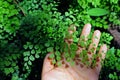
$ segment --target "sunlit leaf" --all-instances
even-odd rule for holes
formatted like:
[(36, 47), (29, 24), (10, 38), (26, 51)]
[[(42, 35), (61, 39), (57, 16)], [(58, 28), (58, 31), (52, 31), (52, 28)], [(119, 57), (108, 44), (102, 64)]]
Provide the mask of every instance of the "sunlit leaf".
[(88, 15), (93, 16), (101, 16), (106, 15), (110, 12), (109, 11), (104, 9), (98, 8), (93, 8), (87, 11), (87, 13)]
[(35, 59), (33, 55), (32, 55), (28, 58), (32, 61), (36, 60)]

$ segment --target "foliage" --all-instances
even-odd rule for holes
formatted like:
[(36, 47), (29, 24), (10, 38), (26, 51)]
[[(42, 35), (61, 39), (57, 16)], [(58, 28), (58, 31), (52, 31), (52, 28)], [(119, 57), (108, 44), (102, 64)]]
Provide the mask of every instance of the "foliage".
[[(88, 60), (89, 59), (88, 56), (89, 52), (90, 54), (93, 53), (93, 49), (95, 48), (93, 48), (89, 51), (88, 52), (88, 48), (91, 43), (90, 37), (93, 37), (90, 35), (89, 34), (88, 38), (87, 42), (83, 41), (85, 40), (85, 36), (81, 36), (80, 39), (76, 36), (78, 34), (74, 34), (74, 33), (78, 32), (73, 29), (75, 28), (70, 28), (75, 26), (73, 25), (72, 25), (68, 28), (68, 32), (66, 32), (66, 34), (63, 44), (65, 44), (60, 47), (63, 47), (58, 50), (56, 50), (52, 51), (49, 57), (50, 58), (53, 60), (52, 63), (53, 64), (56, 66), (60, 66), (62, 63), (60, 61), (64, 55), (65, 60), (71, 64), (71, 66), (75, 65), (76, 63), (75, 59), (76, 60), (81, 59), (81, 62), (87, 66), (88, 67), (94, 68), (96, 65), (96, 61), (97, 63), (96, 59), (97, 57), (101, 58), (101, 55), (95, 54), (93, 55), (92, 60), (92, 64), (90, 64)], [(82, 51), (78, 53), (77, 50), (80, 48), (84, 48), (84, 50), (82, 50)], [(72, 31), (73, 32), (71, 35), (69, 31)], [(78, 39), (77, 41), (75, 40), (74, 42), (74, 38)], [(60, 65), (56, 64), (59, 62)], [(98, 53), (98, 50), (97, 51)], [(78, 54), (80, 55), (77, 55)]]
[[(63, 1), (64, 0), (22, 0), (1, 0), (0, 3), (0, 11), (1, 9), (0, 16), (0, 69), (1, 73), (0, 74), (0, 79), (5, 80), (7, 76), (8, 78), (12, 80), (25, 80), (29, 78), (27, 77), (31, 74), (32, 68), (37, 65), (33, 65), (37, 59), (43, 59), (47, 53), (51, 52), (54, 53), (50, 55), (50, 58), (54, 58), (53, 63), (54, 64), (58, 63), (57, 64), (59, 67), (61, 64), (59, 61), (63, 58), (60, 56), (62, 52), (66, 52), (65, 56), (68, 62), (70, 61), (71, 65), (73, 65), (76, 63), (72, 60), (74, 59), (76, 55), (74, 54), (78, 46), (77, 45), (78, 43), (84, 46), (88, 47), (88, 46), (91, 42), (89, 39), (86, 44), (82, 41), (83, 40), (79, 41), (79, 38), (83, 25), (87, 23), (91, 23), (93, 27), (91, 32), (95, 31), (93, 30), (99, 28), (102, 30), (108, 29), (109, 28), (109, 24), (116, 24), (120, 25), (119, 14), (120, 9), (119, 4), (119, 0), (93, 0), (95, 1), (89, 0), (67, 0), (69, 7), (65, 7), (68, 9), (62, 8), (64, 7), (59, 8)], [(120, 79), (118, 78), (117, 78), (120, 68), (119, 64), (120, 60), (119, 61), (120, 50), (118, 49), (111, 48), (109, 52), (108, 50), (107, 56), (104, 67), (102, 68), (108, 68), (112, 71), (108, 71), (107, 76), (107, 78), (109, 74), (109, 79)], [(110, 43), (110, 42), (113, 38), (110, 34), (106, 32), (102, 32), (99, 46), (104, 43), (108, 44), (109, 47)], [(68, 32), (68, 26), (72, 25), (73, 24), (77, 27), (77, 32), (76, 30), (71, 37)], [(64, 42), (64, 38), (68, 39), (72, 37), (74, 43), (69, 46)], [(88, 51), (84, 50), (81, 55), (78, 56), (83, 57), (83, 62), (87, 63), (84, 63), (90, 65), (86, 61), (87, 59), (88, 58), (83, 56), (87, 54), (87, 52)], [(93, 13), (94, 10), (99, 8), (103, 10), (98, 16), (97, 13)], [(36, 75), (41, 75), (39, 74), (33, 74)], [(93, 63), (93, 67), (94, 65), (96, 63)], [(115, 64), (115, 66), (111, 66)], [(66, 10), (61, 10), (64, 9)]]
[[(114, 23), (112, 24), (120, 25), (119, 14), (120, 7), (119, 6), (119, 1), (117, 0), (114, 1), (116, 2), (112, 2), (115, 0), (93, 0), (95, 1), (89, 0), (72, 0), (77, 3), (75, 3), (77, 7), (76, 6), (75, 8), (73, 3), (70, 3), (70, 6), (69, 11), (73, 11), (71, 12), (73, 13), (75, 18), (76, 18), (76, 21), (79, 25), (84, 24), (89, 22), (90, 23), (94, 26), (92, 27), (98, 27), (103, 29), (107, 29), (109, 28), (109, 24)], [(93, 11), (96, 9), (101, 9), (99, 10)], [(101, 15), (103, 14), (108, 14), (106, 15)], [(99, 16), (98, 14), (99, 11)], [(77, 9), (77, 13), (76, 11)], [(106, 22), (107, 20), (107, 24)]]
[[(57, 12), (56, 5), (56, 3), (54, 2), (49, 1), (47, 2), (41, 0), (40, 4), (37, 3), (39, 2), (34, 2), (34, 3), (31, 7), (30, 3), (31, 5), (35, 0), (19, 2), (21, 3), (17, 5), (22, 8), (22, 11), (25, 11), (25, 15), (19, 14), (21, 21), (19, 22), (18, 18), (18, 14), (17, 16), (19, 10), (17, 9), (15, 9), (15, 5), (12, 4), (12, 0), (8, 0), (10, 1), (10, 3), (6, 1), (1, 1), (1, 3), (0, 4), (4, 7), (1, 7), (1, 11), (3, 11), (3, 13), (1, 13), (1, 16), (5, 16), (5, 18), (3, 18), (7, 21), (1, 22), (1, 39), (3, 39), (4, 40), (0, 40), (0, 47), (1, 45), (0, 51), (2, 52), (0, 56), (0, 60), (6, 62), (0, 63), (1, 67), (0, 69), (6, 76), (10, 76), (12, 73), (12, 79), (16, 78), (18, 79), (23, 78), (21, 79), (26, 79), (28, 76), (30, 74), (32, 65), (37, 58), (43, 58), (47, 53), (51, 51), (52, 48), (56, 48), (53, 46), (60, 46), (61, 42), (62, 42), (66, 31), (69, 23), (67, 21), (61, 14), (62, 13)], [(39, 7), (35, 7), (35, 5), (37, 5), (42, 9), (38, 10), (40, 9), (34, 10)], [(19, 57), (21, 61), (24, 61), (19, 63), (19, 60), (18, 61)], [(29, 4), (29, 8), (26, 7), (28, 6), (25, 6)], [(20, 74), (21, 71), (25, 72)], [(6, 5), (2, 5), (3, 2)], [(9, 10), (10, 7), (13, 10)], [(8, 11), (8, 12), (5, 13), (5, 10)], [(9, 5), (9, 9), (5, 8), (8, 7)], [(8, 45), (9, 45), (7, 48), (5, 47)], [(15, 78), (15, 73), (17, 74)], [(22, 69), (19, 70), (22, 66)], [(17, 0), (17, 4), (19, 1)], [(15, 23), (19, 23), (19, 24), (15, 24)], [(6, 56), (5, 58), (2, 56)], [(26, 8), (27, 10), (23, 9)], [(9, 13), (9, 11), (10, 11), (12, 12)], [(18, 66), (18, 63), (20, 64)], [(13, 23), (11, 22), (14, 21)], [(3, 26), (4, 23), (4, 28)], [(23, 60), (22, 58), (23, 56)], [(14, 67), (15, 65), (15, 69)], [(20, 23), (21, 22), (21, 25)], [(11, 27), (12, 26), (14, 27)], [(6, 28), (7, 27), (9, 28)], [(8, 40), (5, 40), (6, 39)], [(10, 59), (7, 59), (8, 58)], [(21, 64), (21, 67), (20, 66)]]
[[(1, 13), (0, 11), (0, 39), (4, 39), (8, 38), (6, 39), (11, 40), (16, 34), (16, 30), (20, 29), (19, 28), (20, 23), (18, 17), (14, 17), (18, 15), (18, 11), (16, 10), (16, 6), (14, 5), (13, 4), (12, 0), (5, 0), (7, 1), (1, 0), (0, 3), (0, 7), (1, 5), (0, 9)], [(14, 36), (11, 36), (12, 35)]]
[[(11, 74), (15, 72), (15, 71), (19, 69), (19, 66), (16, 64), (18, 64), (18, 60), (20, 57), (21, 52), (19, 48), (18, 49), (17, 41), (13, 41), (13, 40), (16, 36), (16, 32), (19, 28), (20, 22), (18, 16), (19, 12), (18, 14), (17, 8), (13, 3), (13, 1), (11, 0), (5, 0), (7, 1), (1, 0), (0, 3), (0, 11), (1, 9), (0, 16), (0, 71), (3, 73), (5, 74), (3, 75), (10, 76), (9, 74)], [(6, 77), (0, 76), (0, 78), (4, 79)]]
[[(18, 60), (21, 56), (22, 51), (20, 51), (20, 50), (16, 44), (14, 43), (8, 43), (7, 39), (6, 41), (4, 40), (5, 41), (0, 41), (0, 45), (1, 43), (0, 48), (1, 46), (0, 50), (1, 54), (0, 55), (0, 70), (3, 74), (4, 72), (4, 75), (9, 76), (9, 74), (16, 72), (17, 69), (18, 71), (19, 67), (18, 63), (19, 61)], [(4, 77), (2, 76), (0, 77), (4, 79)]]
[[(30, 0), (32, 1), (24, 1), (19, 4), (26, 4), (24, 5), (20, 6), (23, 10), (26, 15), (25, 14), (25, 18), (22, 14), (21, 17), (21, 23), (20, 28), (17, 32), (17, 36), (18, 34), (19, 36), (21, 47), (24, 50), (22, 54), (23, 58), (23, 63), (21, 63), (23, 68), (22, 71), (26, 72), (19, 75), (24, 79), (26, 79), (29, 75), (31, 72), (31, 68), (35, 65), (32, 65), (37, 58), (44, 58), (45, 55), (49, 52), (54, 49), (59, 49), (59, 47), (63, 41), (64, 36), (68, 26), (69, 22), (67, 22), (71, 19), (68, 19), (68, 20), (61, 15), (61, 13), (57, 12), (56, 5), (56, 3), (55, 2), (51, 3), (43, 1), (40, 2), (40, 4), (33, 3), (34, 0)], [(27, 4), (39, 5), (40, 9), (35, 10), (35, 8), (31, 6), (28, 7), (30, 8), (26, 8), (26, 5), (29, 5)], [(59, 58), (60, 57), (56, 58), (59, 59)], [(24, 9), (25, 8), (27, 9)]]
[[(120, 71), (120, 64), (119, 66), (120, 62), (120, 49), (116, 49), (113, 47), (110, 49), (109, 49), (106, 55), (106, 58), (104, 62), (103, 69), (101, 72), (101, 76), (102, 76), (100, 80), (106, 79), (107, 80), (119, 80), (120, 79), (119, 75)], [(104, 74), (104, 78), (103, 76)], [(105, 70), (105, 71), (104, 72), (104, 70)], [(105, 77), (105, 75), (106, 75), (106, 76)]]
[(87, 14), (91, 16), (102, 16), (108, 14), (109, 12), (104, 9), (98, 8), (93, 8), (89, 10), (88, 10)]
[(113, 38), (109, 33), (103, 32), (101, 34), (100, 43), (104, 44), (102, 43), (110, 45), (110, 43)]

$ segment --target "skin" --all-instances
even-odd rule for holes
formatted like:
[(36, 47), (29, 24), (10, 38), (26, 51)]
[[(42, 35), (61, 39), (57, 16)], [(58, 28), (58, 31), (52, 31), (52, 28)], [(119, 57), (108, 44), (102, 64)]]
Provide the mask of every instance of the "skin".
[[(42, 80), (98, 80), (100, 71), (101, 69), (101, 58), (98, 58), (98, 60), (95, 67), (93, 68), (87, 66), (80, 61), (73, 66), (72, 66), (67, 62), (66, 61), (66, 60), (63, 56), (63, 60), (62, 58), (61, 62), (65, 62), (60, 66), (56, 67), (53, 65), (52, 66), (51, 61), (53, 60), (49, 59), (50, 52), (49, 55), (48, 53), (44, 60), (43, 67), (42, 76)], [(91, 57), (92, 59), (94, 53), (95, 54), (101, 54), (103, 60), (105, 58), (105, 54), (107, 51), (107, 47), (104, 43), (100, 48), (100, 49), (98, 53), (96, 53), (96, 49), (98, 45), (100, 38), (101, 33), (100, 32), (99, 30), (96, 30), (93, 35), (92, 39), (92, 43), (89, 46), (88, 51), (89, 51), (94, 48), (94, 51), (90, 54), (88, 54), (88, 58), (90, 63), (92, 63)], [(88, 40), (87, 37), (90, 33), (91, 29), (91, 25), (90, 24), (86, 24), (83, 29), (81, 35), (82, 36), (85, 36), (84, 41), (86, 42)], [(80, 52), (85, 48), (78, 47), (78, 51), (77, 49), (76, 54), (80, 54)], [(71, 35), (74, 31), (72, 32), (71, 30), (69, 31)], [(68, 41), (67, 39), (66, 43)], [(81, 41), (81, 36), (80, 38)], [(92, 45), (95, 44), (94, 46)], [(96, 37), (98, 38), (95, 38)], [(72, 40), (71, 41), (72, 43)]]

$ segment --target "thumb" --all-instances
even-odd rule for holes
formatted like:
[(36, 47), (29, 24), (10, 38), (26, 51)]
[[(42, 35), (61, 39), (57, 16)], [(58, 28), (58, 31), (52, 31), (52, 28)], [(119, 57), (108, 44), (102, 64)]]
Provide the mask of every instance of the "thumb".
[(48, 54), (47, 54), (44, 60), (42, 72), (42, 77), (48, 72), (54, 68), (54, 65), (51, 64), (52, 60), (52, 59), (49, 58), (50, 53)]

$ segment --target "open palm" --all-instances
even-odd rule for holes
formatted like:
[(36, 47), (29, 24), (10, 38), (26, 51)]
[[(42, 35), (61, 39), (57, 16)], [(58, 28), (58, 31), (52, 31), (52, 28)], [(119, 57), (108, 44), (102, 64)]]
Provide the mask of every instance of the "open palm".
[[(102, 58), (98, 58), (96, 59), (97, 61), (96, 66), (93, 68), (89, 67), (83, 63), (82, 64), (81, 60), (76, 57), (76, 64), (72, 66), (67, 62), (64, 56), (63, 55), (63, 59), (60, 61), (63, 63), (62, 66), (55, 67), (55, 66), (51, 64), (51, 61), (53, 60), (49, 59), (50, 52), (48, 55), (47, 55), (44, 61), (42, 75), (42, 80), (98, 80), (100, 71), (101, 69), (101, 63), (102, 59), (106, 58), (105, 57), (105, 54), (107, 50), (107, 46), (105, 44), (101, 46), (99, 51), (100, 52), (96, 53), (96, 49), (98, 45), (100, 38), (100, 34), (101, 34), (99, 30), (96, 30), (93, 35), (92, 39), (92, 43), (89, 45), (88, 52), (92, 49), (94, 48), (94, 51), (91, 53), (86, 54), (88, 55), (88, 60), (90, 63), (91, 64), (92, 64), (92, 60), (93, 54), (101, 54)], [(82, 32), (81, 36), (85, 36), (84, 41), (85, 43), (88, 40), (87, 37), (90, 33), (91, 29), (91, 25), (90, 24), (86, 24), (83, 29)], [(80, 52), (85, 48), (83, 48), (79, 46), (78, 47), (78, 51), (77, 49), (76, 54), (80, 54)], [(92, 45), (95, 44), (94, 46)], [(95, 38), (96, 37), (98, 38)]]

